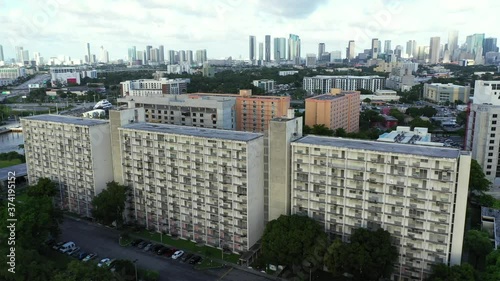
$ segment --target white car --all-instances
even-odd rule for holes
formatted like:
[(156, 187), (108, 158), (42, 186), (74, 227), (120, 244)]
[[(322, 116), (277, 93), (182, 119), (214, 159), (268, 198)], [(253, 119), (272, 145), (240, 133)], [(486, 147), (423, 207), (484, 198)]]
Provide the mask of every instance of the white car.
[(172, 256), (172, 259), (177, 259), (181, 257), (184, 253), (184, 251), (180, 250), (176, 251)]
[(71, 255), (76, 252), (80, 250), (80, 247), (77, 247), (73, 249), (66, 252), (67, 255)]
[(98, 267), (101, 267), (109, 262), (110, 262), (110, 258), (105, 258), (103, 259), (98, 263)]

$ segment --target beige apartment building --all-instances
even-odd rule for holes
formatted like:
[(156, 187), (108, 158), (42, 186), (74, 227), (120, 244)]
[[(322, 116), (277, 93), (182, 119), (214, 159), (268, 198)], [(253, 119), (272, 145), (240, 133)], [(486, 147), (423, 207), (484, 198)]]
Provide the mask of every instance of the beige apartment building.
[(440, 103), (444, 103), (448, 102), (453, 103), (457, 101), (460, 101), (466, 104), (469, 100), (470, 90), (470, 86), (466, 86), (456, 85), (449, 83), (448, 84), (434, 83), (428, 84), (424, 84), (423, 97), (432, 101)]
[(21, 119), (24, 137), (25, 152), (27, 163), (29, 184), (35, 184), (39, 178), (49, 178), (58, 184), (59, 192), (57, 202), (61, 208), (91, 218), (91, 200), (106, 187), (106, 183), (113, 180), (110, 134), (109, 125), (107, 121), (92, 119), (86, 119), (57, 115), (38, 115)]
[(233, 130), (236, 128), (236, 114), (235, 110), (236, 98), (229, 96), (210, 96), (191, 94), (185, 94), (182, 95), (146, 96), (148, 97), (138, 96), (128, 96), (118, 99), (119, 104), (125, 105), (129, 108), (144, 108), (146, 122), (178, 125), (200, 127)]
[(346, 132), (357, 132), (359, 128), (360, 98), (360, 91), (343, 91), (339, 89), (331, 89), (331, 93), (307, 98), (305, 101), (305, 124), (311, 127), (317, 124), (323, 124), (327, 127), (333, 130), (340, 128), (344, 128)]
[(134, 220), (150, 229), (161, 231), (185, 239), (204, 243), (216, 247), (229, 249), (234, 252), (245, 252), (259, 240), (264, 230), (264, 139), (262, 134), (161, 124), (139, 123), (130, 123), (119, 128), (123, 183), (132, 187), (134, 196), (128, 214), (128, 220)]
[(399, 257), (394, 270), (394, 280), (424, 280), (431, 271), (431, 266), (437, 263), (460, 264), (461, 260), (469, 175), (471, 156), (467, 153), (454, 149), (347, 139), (314, 136), (310, 135), (291, 143), (291, 196), (292, 214), (305, 214), (317, 220), (332, 237), (340, 237), (347, 242), (353, 230), (359, 228), (377, 229), (382, 228), (390, 232), (398, 249)]

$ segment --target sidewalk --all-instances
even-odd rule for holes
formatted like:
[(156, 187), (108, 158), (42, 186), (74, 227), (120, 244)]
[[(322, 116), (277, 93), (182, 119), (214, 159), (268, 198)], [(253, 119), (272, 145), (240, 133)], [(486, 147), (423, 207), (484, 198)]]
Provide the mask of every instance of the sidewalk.
[[(209, 257), (207, 258), (204, 254), (200, 253), (195, 254), (200, 256), (204, 259), (210, 259), (216, 263), (220, 263), (223, 267), (228, 266), (233, 268), (239, 270), (272, 280), (286, 281), (286, 279), (281, 278), (270, 275), (256, 270), (250, 269), (244, 266), (242, 266), (232, 263), (230, 263), (221, 259), (213, 257)], [(93, 222), (65, 213), (64, 216), (66, 218), (85, 223), (89, 225), (93, 225), (98, 226), (102, 228), (106, 228), (115, 233), (119, 235), (123, 232), (114, 228), (97, 223)], [(144, 239), (145, 237), (132, 233), (129, 233), (130, 237), (136, 239)], [(171, 245), (159, 242), (154, 240), (155, 244), (160, 244), (165, 246), (174, 247)]]

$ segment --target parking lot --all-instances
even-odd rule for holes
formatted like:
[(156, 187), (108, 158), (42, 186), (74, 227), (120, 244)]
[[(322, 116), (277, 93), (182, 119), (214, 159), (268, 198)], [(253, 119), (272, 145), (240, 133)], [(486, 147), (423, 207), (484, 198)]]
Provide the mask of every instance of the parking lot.
[(194, 269), (194, 265), (179, 260), (174, 260), (165, 256), (160, 256), (151, 252), (146, 252), (133, 246), (123, 247), (119, 245), (119, 232), (114, 230), (92, 224), (85, 221), (78, 221), (71, 219), (66, 219), (61, 226), (62, 233), (59, 240), (64, 241), (72, 241), (84, 251), (98, 254), (95, 260), (99, 260), (103, 258), (125, 259), (133, 261), (137, 259), (137, 267), (158, 271), (160, 274), (160, 281), (197, 281), (218, 280), (251, 281), (265, 281), (274, 279), (265, 277), (245, 271), (228, 267), (219, 269), (201, 270)]

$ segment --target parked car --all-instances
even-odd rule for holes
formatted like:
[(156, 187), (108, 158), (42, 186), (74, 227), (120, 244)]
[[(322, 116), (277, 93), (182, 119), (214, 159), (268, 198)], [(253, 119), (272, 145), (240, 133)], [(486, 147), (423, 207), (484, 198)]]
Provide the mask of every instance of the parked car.
[(184, 251), (180, 250), (176, 251), (172, 256), (172, 259), (176, 260), (177, 259), (183, 256), (181, 255), (184, 255)]
[(149, 243), (147, 241), (143, 241), (141, 242), (136, 246), (140, 249), (142, 249)]
[(82, 253), (81, 251), (77, 257), (78, 260), (82, 260), (86, 257), (87, 257), (89, 253), (82, 251)]
[(132, 242), (131, 243), (132, 246), (136, 246), (140, 243), (144, 241), (143, 239), (136, 239)]
[(178, 250), (174, 248), (172, 248), (168, 250), (165, 254), (165, 256), (170, 257)]
[(182, 262), (186, 262), (187, 261), (193, 257), (193, 254), (191, 253), (186, 253), (181, 259)]
[(56, 250), (60, 250), (58, 249), (63, 245), (69, 241), (65, 241), (67, 242), (59, 242), (52, 246), (52, 249)]
[(201, 259), (201, 257), (199, 256), (195, 256), (197, 255), (193, 256), (189, 261), (189, 264), (194, 264), (198, 263)]
[(62, 245), (59, 249), (60, 252), (63, 253), (67, 253), (67, 252), (72, 250), (76, 248), (76, 244), (75, 243), (70, 241), (71, 242), (68, 242)]
[(90, 253), (92, 254), (89, 254), (81, 261), (86, 262), (87, 262), (93, 259), (98, 255), (94, 253)]
[(146, 251), (152, 250), (150, 249), (154, 246), (153, 245), (152, 243), (148, 243), (144, 248), (143, 251), (148, 252)]
[(162, 246), (157, 250), (157, 253), (156, 251), (157, 255), (161, 255), (165, 254), (165, 252), (169, 249), (167, 248), (168, 247)]
[(106, 266), (110, 268), (113, 267), (116, 261), (116, 259), (112, 259), (106, 263)]
[(160, 248), (164, 246), (161, 246), (163, 245), (157, 244), (153, 246), (151, 250), (152, 252), (157, 253)]
[(77, 247), (73, 249), (66, 252), (66, 254), (71, 256), (72, 254), (80, 250), (80, 247)]
[(100, 267), (104, 266), (105, 265), (109, 262), (110, 262), (111, 259), (109, 258), (103, 258), (105, 259), (101, 259), (97, 266)]
[(79, 255), (83, 252), (80, 248), (79, 250), (73, 252), (70, 256), (77, 258), (79, 257)]

